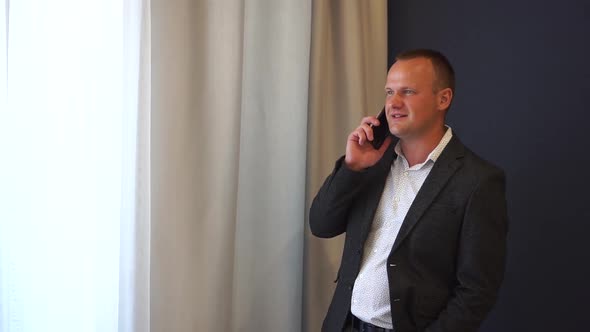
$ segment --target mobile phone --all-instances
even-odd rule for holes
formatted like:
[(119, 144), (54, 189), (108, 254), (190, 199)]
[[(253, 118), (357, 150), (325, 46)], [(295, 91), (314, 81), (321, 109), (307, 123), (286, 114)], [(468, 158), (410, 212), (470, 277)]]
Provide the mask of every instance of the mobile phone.
[(377, 126), (370, 125), (373, 130), (373, 140), (371, 143), (375, 149), (379, 149), (381, 147), (385, 140), (390, 134), (389, 128), (387, 120), (387, 115), (385, 111), (385, 106), (377, 117), (381, 125)]

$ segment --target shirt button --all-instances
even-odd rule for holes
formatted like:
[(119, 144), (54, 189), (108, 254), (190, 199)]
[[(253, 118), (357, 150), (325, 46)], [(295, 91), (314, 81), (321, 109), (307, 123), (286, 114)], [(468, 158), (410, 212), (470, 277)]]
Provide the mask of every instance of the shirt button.
[(395, 200), (397, 202), (401, 201), (400, 200), (400, 198), (399, 197), (395, 197), (394, 201)]
[(408, 176), (409, 172), (407, 171), (406, 170), (403, 174), (404, 176)]

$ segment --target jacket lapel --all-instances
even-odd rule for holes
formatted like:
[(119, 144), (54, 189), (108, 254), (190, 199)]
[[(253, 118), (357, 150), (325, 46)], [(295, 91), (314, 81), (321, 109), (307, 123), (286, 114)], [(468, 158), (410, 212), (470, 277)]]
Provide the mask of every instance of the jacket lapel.
[(435, 163), (427, 178), (424, 182), (412, 204), (402, 224), (391, 251), (393, 253), (399, 246), (422, 216), (425, 211), (432, 203), (441, 190), (452, 176), (462, 166), (462, 158), (464, 154), (464, 146), (454, 134), (453, 136)]

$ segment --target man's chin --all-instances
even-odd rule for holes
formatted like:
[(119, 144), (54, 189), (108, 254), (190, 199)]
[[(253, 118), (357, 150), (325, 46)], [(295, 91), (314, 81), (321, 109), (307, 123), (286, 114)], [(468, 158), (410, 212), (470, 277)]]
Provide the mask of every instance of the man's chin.
[(406, 138), (407, 134), (404, 130), (401, 130), (397, 128), (391, 128), (390, 126), (390, 133), (394, 136), (400, 139)]

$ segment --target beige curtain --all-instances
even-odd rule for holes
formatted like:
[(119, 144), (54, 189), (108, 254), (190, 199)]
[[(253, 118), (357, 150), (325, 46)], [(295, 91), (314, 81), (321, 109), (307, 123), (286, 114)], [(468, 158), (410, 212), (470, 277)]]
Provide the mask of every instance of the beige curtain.
[(318, 331), (333, 290), (332, 282), (340, 258), (341, 240), (319, 241), (306, 235), (305, 228), (309, 201), (344, 149), (346, 136), (364, 114), (376, 114), (383, 102), (383, 86), (386, 70), (386, 1), (281, 1), (232, 1), (153, 0), (152, 6), (151, 231), (151, 331)]
[[(332, 170), (335, 160), (344, 153), (347, 137), (350, 131), (356, 127), (362, 117), (371, 114), (375, 115), (383, 108), (384, 98), (384, 86), (387, 69), (387, 3), (383, 0), (377, 1), (313, 1), (313, 13), (309, 103), (307, 181), (307, 208), (325, 178)], [(306, 230), (304, 293), (304, 325), (306, 331), (319, 331), (335, 287), (334, 281), (340, 261), (343, 242), (343, 236), (328, 240), (322, 240), (315, 238)]]
[(240, 0), (228, 1), (154, 0), (152, 4), (152, 154), (151, 331), (301, 331), (303, 248), (305, 209), (305, 173), (311, 15), (311, 1), (250, 1)]

